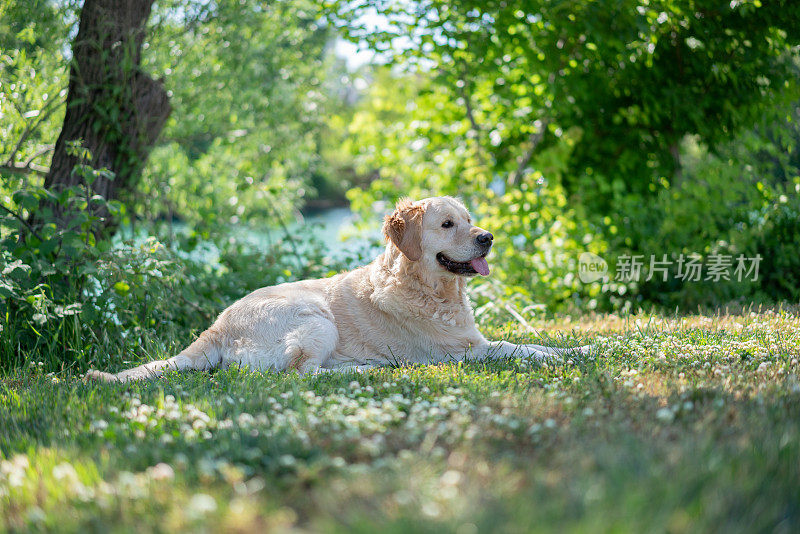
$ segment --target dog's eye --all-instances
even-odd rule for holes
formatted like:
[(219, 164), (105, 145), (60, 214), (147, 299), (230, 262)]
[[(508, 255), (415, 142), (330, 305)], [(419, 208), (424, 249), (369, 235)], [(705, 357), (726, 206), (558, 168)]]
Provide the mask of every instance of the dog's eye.
[(449, 220), (446, 221), (442, 223), (442, 228), (449, 228), (453, 227), (454, 224), (453, 221)]

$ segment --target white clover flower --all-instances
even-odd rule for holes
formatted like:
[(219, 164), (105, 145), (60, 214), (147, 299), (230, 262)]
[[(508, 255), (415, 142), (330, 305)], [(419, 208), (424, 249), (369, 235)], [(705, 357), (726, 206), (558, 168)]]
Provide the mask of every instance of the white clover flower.
[(108, 428), (108, 423), (104, 420), (93, 420), (90, 425), (90, 431), (95, 432), (101, 432)]
[(670, 422), (674, 419), (675, 415), (673, 411), (669, 407), (665, 407), (658, 410), (656, 414), (656, 418), (661, 421), (666, 422)]
[(289, 454), (285, 454), (279, 457), (279, 464), (285, 467), (290, 467), (296, 465), (297, 461), (296, 461), (295, 457)]
[(240, 427), (246, 427), (251, 425), (255, 422), (255, 418), (249, 413), (243, 412), (237, 418), (237, 422)]
[(233, 422), (231, 419), (227, 418), (223, 420), (218, 422), (217, 427), (219, 429), (229, 429), (233, 427)]
[(25, 455), (17, 454), (10, 460), (6, 460), (0, 461), (0, 473), (6, 477), (10, 487), (19, 487), (24, 483), (26, 472), (30, 465), (28, 458)]
[(208, 494), (198, 493), (193, 496), (189, 502), (187, 507), (188, 515), (193, 518), (199, 518), (210, 513), (217, 511), (217, 504), (215, 499)]
[(119, 473), (117, 481), (118, 492), (130, 498), (141, 498), (146, 495), (146, 491), (143, 486), (145, 481), (142, 477), (128, 471), (123, 471)]
[(172, 467), (168, 464), (162, 462), (150, 467), (146, 471), (147, 475), (153, 480), (158, 481), (165, 480), (169, 480), (174, 478), (174, 471)]

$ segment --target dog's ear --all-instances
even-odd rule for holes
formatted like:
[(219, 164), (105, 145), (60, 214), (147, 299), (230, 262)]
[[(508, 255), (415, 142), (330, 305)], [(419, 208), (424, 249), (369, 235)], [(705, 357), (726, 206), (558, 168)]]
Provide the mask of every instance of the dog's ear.
[(424, 211), (424, 206), (416, 205), (410, 199), (401, 199), (397, 204), (394, 212), (386, 216), (383, 227), (383, 233), (410, 261), (418, 261), (422, 255), (421, 240), (422, 222)]

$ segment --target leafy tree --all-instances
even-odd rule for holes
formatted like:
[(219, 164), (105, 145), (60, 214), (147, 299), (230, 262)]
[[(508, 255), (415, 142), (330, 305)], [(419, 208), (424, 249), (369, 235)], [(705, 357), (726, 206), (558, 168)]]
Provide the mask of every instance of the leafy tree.
[[(618, 2), (520, 1), (425, 1), (402, 3), (375, 1), (335, 3), (332, 10), (349, 26), (352, 39), (366, 41), (371, 46), (433, 77), (437, 85), (458, 103), (485, 155), (488, 174), (499, 173), (513, 186), (528, 169), (533, 155), (567, 136), (574, 144), (563, 183), (570, 195), (593, 205), (598, 211), (607, 210), (612, 199), (632, 195), (648, 195), (680, 175), (679, 144), (686, 134), (696, 135), (712, 148), (749, 125), (778, 98), (797, 98), (796, 44), (800, 41), (800, 5), (794, 2), (662, 0), (646, 2), (627, 0)], [(375, 31), (372, 14), (379, 13), (388, 21)]]
[[(78, 161), (66, 151), (67, 141), (80, 140), (93, 156), (92, 167), (112, 171), (94, 181), (93, 188), (101, 196), (123, 200), (131, 215), (147, 219), (177, 215), (208, 228), (218, 221), (270, 219), (287, 214), (306, 196), (314, 195), (309, 183), (330, 193), (343, 189), (337, 168), (326, 163), (339, 151), (327, 145), (326, 116), (343, 108), (343, 91), (336, 81), (345, 74), (330, 52), (331, 28), (319, 20), (318, 6), (304, 0), (277, 3), (261, 2), (173, 0), (153, 4), (151, 17), (140, 11), (128, 43), (115, 46), (109, 29), (105, 47), (100, 36), (79, 31), (78, 15), (101, 31), (104, 23), (127, 20), (123, 9), (104, 13), (108, 21), (99, 21), (102, 3), (6, 2), (7, 26), (3, 34), (9, 48), (0, 85), (16, 106), (5, 115), (0, 151), (6, 163), (0, 167), (9, 191), (38, 183), (47, 174), (46, 187), (56, 190), (81, 180), (71, 170)], [(71, 104), (65, 106), (67, 64), (73, 67)], [(81, 54), (64, 57), (77, 30), (74, 46)], [(164, 105), (168, 94), (174, 113), (168, 121)], [(64, 110), (74, 108), (63, 125)], [(162, 121), (165, 129), (162, 136), (156, 135)]]
[(218, 222), (272, 220), (289, 212), (309, 193), (309, 177), (330, 172), (322, 155), (326, 117), (340, 107), (340, 96), (328, 81), (339, 74), (330, 56), (331, 29), (318, 22), (318, 8), (311, 2), (242, 2), (220, 0), (195, 24), (190, 25), (156, 14), (145, 62), (151, 71), (163, 73), (175, 110), (153, 154), (137, 196), (141, 215), (175, 213), (207, 230)]
[(7, 187), (5, 193), (27, 183), (29, 178), (43, 177), (48, 172), (48, 159), (63, 120), (67, 80), (67, 62), (63, 54), (69, 45), (68, 35), (71, 27), (72, 7), (69, 3), (56, 5), (50, 2), (36, 0), (32, 1), (0, 1), (0, 114), (0, 176)]
[[(94, 155), (93, 166), (110, 170), (91, 184), (92, 190), (106, 200), (118, 199), (118, 189), (129, 189), (135, 184), (142, 166), (170, 111), (168, 97), (161, 83), (152, 79), (141, 70), (141, 52), (144, 41), (146, 23), (150, 15), (153, 0), (128, 0), (121, 2), (110, 0), (86, 0), (81, 10), (78, 32), (73, 43), (69, 86), (63, 127), (57, 141), (44, 185), (47, 189), (57, 192), (82, 182), (81, 175), (72, 171), (81, 162), (68, 148), (70, 142), (79, 141)], [(71, 218), (56, 204), (52, 204), (57, 218), (62, 225)]]

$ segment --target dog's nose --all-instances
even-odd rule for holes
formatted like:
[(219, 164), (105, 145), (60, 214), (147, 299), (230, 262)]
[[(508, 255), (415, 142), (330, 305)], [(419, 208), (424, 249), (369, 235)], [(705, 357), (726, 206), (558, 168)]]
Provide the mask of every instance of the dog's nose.
[(477, 243), (481, 245), (486, 245), (491, 243), (493, 239), (493, 235), (489, 232), (485, 232), (485, 233), (478, 235), (476, 238)]

